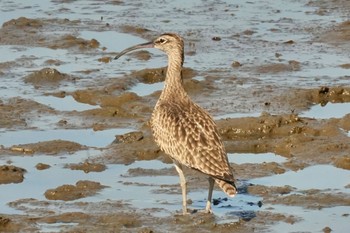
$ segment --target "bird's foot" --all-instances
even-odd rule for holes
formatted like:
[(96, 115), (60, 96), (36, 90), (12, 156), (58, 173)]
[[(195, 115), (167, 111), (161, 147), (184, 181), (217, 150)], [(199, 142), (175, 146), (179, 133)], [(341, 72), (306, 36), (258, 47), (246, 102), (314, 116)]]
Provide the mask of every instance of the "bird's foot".
[(188, 215), (192, 214), (192, 211), (185, 210), (187, 211), (182, 211), (182, 215), (184, 216), (188, 216)]
[(186, 209), (187, 210), (183, 210), (180, 212), (181, 211), (176, 211), (176, 214), (174, 215), (181, 216), (188, 216), (196, 212), (196, 210)]
[(198, 209), (188, 209), (184, 210), (183, 208), (181, 215), (179, 212), (175, 215), (189, 216), (190, 215), (199, 213), (200, 214), (213, 214), (213, 212), (211, 208), (208, 208), (200, 210)]
[(203, 214), (213, 214), (213, 211), (210, 209), (204, 209), (196, 211), (197, 212)]
[(203, 211), (204, 213), (209, 214), (213, 214), (213, 212), (211, 208), (207, 209), (207, 208), (204, 210)]
[(211, 208), (212, 204), (211, 206), (211, 201), (207, 201), (206, 208), (205, 207), (204, 213), (208, 213), (212, 214), (213, 213)]

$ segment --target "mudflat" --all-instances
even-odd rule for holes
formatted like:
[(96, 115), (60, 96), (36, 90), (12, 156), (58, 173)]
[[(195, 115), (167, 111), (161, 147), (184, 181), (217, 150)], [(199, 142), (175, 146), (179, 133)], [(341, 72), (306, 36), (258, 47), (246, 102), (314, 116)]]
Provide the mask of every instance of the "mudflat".
[[(71, 1), (53, 1), (45, 3), (0, 2), (0, 8), (0, 162), (0, 232), (296, 232), (347, 232), (350, 226), (350, 43), (349, 1), (298, 1), (288, 2), (280, 0), (269, 3), (261, 1), (239, 3), (194, 1), (185, 5), (181, 2), (139, 1), (93, 1), (82, 3)], [(214, 193), (213, 215), (197, 212), (187, 216), (181, 216), (181, 192), (177, 174), (169, 159), (154, 143), (149, 126), (149, 119), (162, 87), (167, 65), (165, 55), (153, 50), (135, 52), (117, 61), (110, 60), (122, 49), (151, 39), (164, 32), (176, 32), (185, 38), (184, 86), (192, 98), (212, 115), (216, 121), (238, 181), (239, 194), (234, 198), (228, 198), (216, 187)], [(200, 211), (205, 207), (208, 184), (206, 176), (191, 170), (186, 170), (189, 193), (189, 208)]]

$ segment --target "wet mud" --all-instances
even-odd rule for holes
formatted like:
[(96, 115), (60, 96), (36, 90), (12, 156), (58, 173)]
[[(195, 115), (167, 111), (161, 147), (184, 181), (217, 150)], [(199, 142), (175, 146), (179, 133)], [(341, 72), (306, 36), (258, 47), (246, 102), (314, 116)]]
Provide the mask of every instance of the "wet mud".
[(46, 199), (51, 200), (58, 200), (69, 201), (74, 200), (88, 196), (95, 195), (98, 191), (104, 187), (104, 186), (97, 182), (89, 181), (84, 180), (86, 181), (79, 181), (74, 185), (63, 185), (58, 187), (54, 189), (50, 189), (45, 192), (45, 195)]
[(22, 144), (13, 146), (9, 148), (12, 152), (17, 152), (21, 154), (33, 154), (37, 153), (49, 155), (55, 155), (65, 153), (72, 153), (76, 151), (84, 149), (84, 146), (74, 142), (61, 140), (52, 140), (54, 141), (49, 141), (41, 142), (30, 144)]
[(50, 68), (45, 68), (40, 70), (32, 73), (24, 78), (25, 83), (29, 83), (36, 87), (38, 87), (38, 85), (49, 86), (51, 85), (56, 86), (62, 81), (65, 80), (73, 80), (73, 78), (70, 78), (67, 74), (63, 74), (58, 71), (58, 70)]
[(3, 165), (1, 166), (0, 167), (0, 184), (19, 183), (21, 183), (22, 182), (24, 178), (24, 174), (26, 171), (25, 169), (10, 165)]
[[(149, 11), (156, 3), (112, 1), (105, 3), (116, 11), (110, 11), (98, 3), (77, 8), (73, 1), (52, 1), (53, 8), (44, 13), (37, 7), (20, 5), (23, 15), (14, 18), (5, 13), (14, 11), (11, 4), (0, 3), (5, 10), (0, 32), (0, 167), (0, 232), (253, 232), (346, 232), (350, 227), (350, 98), (349, 53), (350, 23), (346, 17), (350, 8), (348, 1), (301, 1), (286, 9), (278, 5), (272, 7), (259, 3), (191, 4), (187, 7), (159, 3), (164, 10), (155, 19), (154, 12)], [(228, 198), (215, 186), (212, 215), (199, 211), (204, 208), (208, 182), (207, 177), (196, 171), (185, 169), (189, 193), (188, 203), (194, 214), (181, 216), (181, 191), (171, 159), (160, 150), (153, 141), (149, 121), (154, 106), (160, 94), (166, 71), (165, 57), (151, 50), (134, 52), (117, 62), (111, 60), (118, 52), (127, 47), (153, 38), (171, 28), (185, 37), (186, 59), (183, 73), (185, 89), (195, 101), (213, 115), (225, 145), (238, 185), (239, 194), (233, 199)], [(345, 114), (335, 112), (333, 117), (321, 118), (321, 113), (338, 104)], [(229, 17), (238, 22), (245, 21), (254, 23), (226, 25)], [(322, 108), (314, 116), (305, 115), (316, 107)], [(221, 13), (213, 20), (207, 10)], [(306, 20), (301, 21), (297, 18), (301, 11)], [(262, 162), (250, 155), (266, 157)], [(251, 14), (260, 8), (264, 14)], [(179, 16), (168, 16), (174, 9)], [(243, 162), (239, 162), (239, 155), (243, 156)], [(46, 15), (59, 14), (57, 18)], [(319, 223), (321, 218), (330, 220)], [(247, 18), (249, 14), (259, 18)]]

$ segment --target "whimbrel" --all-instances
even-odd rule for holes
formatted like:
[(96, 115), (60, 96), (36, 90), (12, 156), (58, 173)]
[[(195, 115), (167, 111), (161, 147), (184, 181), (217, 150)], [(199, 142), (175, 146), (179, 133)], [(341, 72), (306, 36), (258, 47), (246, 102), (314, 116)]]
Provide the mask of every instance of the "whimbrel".
[(165, 52), (168, 57), (168, 64), (164, 88), (157, 102), (151, 117), (151, 126), (154, 138), (159, 147), (167, 154), (171, 157), (173, 161), (180, 178), (180, 183), (182, 190), (182, 198), (183, 214), (187, 214), (187, 189), (186, 180), (183, 171), (183, 165), (208, 175), (209, 179), (209, 188), (207, 201), (205, 212), (212, 213), (211, 205), (214, 180), (219, 186), (228, 196), (233, 197), (237, 192), (232, 170), (229, 164), (226, 152), (223, 144), (220, 138), (216, 125), (212, 117), (204, 110), (192, 101), (186, 92), (183, 86), (182, 77), (181, 73), (184, 60), (184, 43), (182, 38), (176, 34), (171, 33), (167, 33), (160, 36), (153, 41), (133, 46), (122, 51), (114, 58), (116, 59), (129, 52), (137, 49), (146, 48), (156, 48)]

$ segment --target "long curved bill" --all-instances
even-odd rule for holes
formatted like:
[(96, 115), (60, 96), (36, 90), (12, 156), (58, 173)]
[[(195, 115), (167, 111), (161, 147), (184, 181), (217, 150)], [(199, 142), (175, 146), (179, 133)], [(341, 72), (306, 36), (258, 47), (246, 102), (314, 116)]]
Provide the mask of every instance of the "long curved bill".
[(153, 48), (154, 46), (153, 42), (146, 42), (148, 43), (139, 44), (128, 48), (120, 52), (114, 59), (118, 59), (119, 58), (125, 54), (131, 51), (143, 48)]

